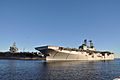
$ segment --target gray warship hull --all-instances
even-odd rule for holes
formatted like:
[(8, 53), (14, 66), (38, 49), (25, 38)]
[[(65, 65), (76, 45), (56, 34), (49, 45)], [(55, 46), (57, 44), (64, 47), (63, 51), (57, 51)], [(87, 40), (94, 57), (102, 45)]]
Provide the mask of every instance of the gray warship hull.
[(38, 50), (45, 56), (46, 60), (113, 60), (114, 58), (114, 54), (109, 52), (94, 51), (88, 50), (84, 50), (76, 49), (66, 48), (54, 46), (41, 46), (43, 47), (38, 47), (34, 49)]

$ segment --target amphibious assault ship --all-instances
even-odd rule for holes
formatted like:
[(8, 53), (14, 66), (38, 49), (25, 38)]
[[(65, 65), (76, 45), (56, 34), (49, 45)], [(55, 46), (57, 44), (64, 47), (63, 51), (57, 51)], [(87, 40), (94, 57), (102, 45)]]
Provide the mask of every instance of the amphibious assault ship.
[(40, 51), (41, 54), (45, 56), (44, 57), (47, 59), (45, 60), (113, 60), (114, 58), (114, 53), (107, 51), (97, 51), (94, 46), (91, 39), (89, 42), (90, 43), (88, 47), (87, 42), (86, 38), (81, 46), (80, 45), (78, 49), (76, 48), (67, 48), (56, 46), (46, 46), (36, 47), (35, 49), (39, 51)]

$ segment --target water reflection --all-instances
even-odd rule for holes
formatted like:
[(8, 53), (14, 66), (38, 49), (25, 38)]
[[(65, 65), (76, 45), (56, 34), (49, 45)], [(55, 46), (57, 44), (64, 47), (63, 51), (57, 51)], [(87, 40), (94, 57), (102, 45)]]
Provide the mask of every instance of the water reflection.
[(119, 76), (120, 74), (120, 60), (108, 61), (47, 61), (31, 60), (0, 60), (0, 80), (111, 80), (117, 76)]

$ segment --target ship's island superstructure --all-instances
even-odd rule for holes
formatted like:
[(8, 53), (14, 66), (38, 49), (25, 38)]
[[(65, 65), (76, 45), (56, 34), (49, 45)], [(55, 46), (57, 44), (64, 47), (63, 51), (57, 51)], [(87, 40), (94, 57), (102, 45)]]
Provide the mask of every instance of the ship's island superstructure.
[(47, 61), (48, 60), (113, 60), (114, 58), (114, 53), (112, 53), (108, 51), (96, 51), (96, 50), (92, 42), (92, 40), (89, 41), (90, 45), (89, 43), (89, 47), (87, 44), (87, 40), (85, 39), (83, 44), (81, 46), (80, 45), (78, 49), (76, 48), (67, 48), (56, 46), (46, 46), (36, 47), (35, 49), (39, 51), (41, 51), (39, 52), (43, 54)]
[(12, 46), (10, 46), (9, 52), (14, 53), (16, 53), (18, 50), (17, 46), (16, 48), (16, 43), (14, 42)]

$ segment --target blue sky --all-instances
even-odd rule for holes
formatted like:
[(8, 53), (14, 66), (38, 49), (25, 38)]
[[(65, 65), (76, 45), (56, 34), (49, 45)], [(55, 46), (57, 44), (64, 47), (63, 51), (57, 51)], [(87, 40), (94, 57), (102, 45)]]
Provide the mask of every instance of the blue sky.
[(83, 39), (93, 40), (95, 47), (99, 50), (108, 50), (113, 52), (120, 53), (120, 36), (119, 38), (120, 32), (120, 0), (0, 0), (0, 50), (2, 51), (6, 51), (8, 50), (10, 45), (15, 41), (17, 45), (22, 51), (24, 47), (26, 51), (34, 51), (34, 47), (44, 45), (52, 45), (70, 47), (77, 47), (82, 44)]

